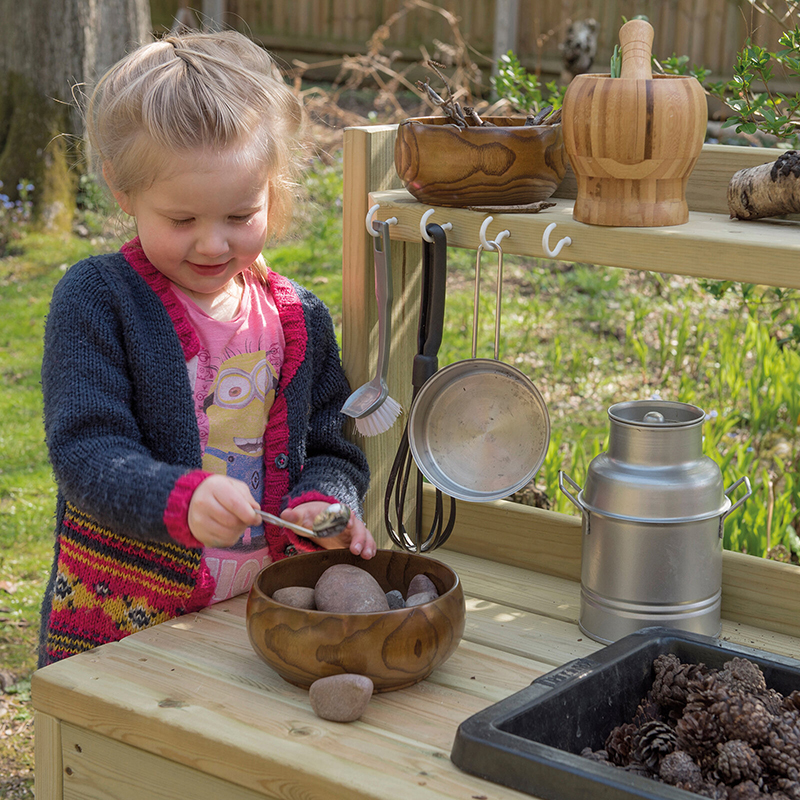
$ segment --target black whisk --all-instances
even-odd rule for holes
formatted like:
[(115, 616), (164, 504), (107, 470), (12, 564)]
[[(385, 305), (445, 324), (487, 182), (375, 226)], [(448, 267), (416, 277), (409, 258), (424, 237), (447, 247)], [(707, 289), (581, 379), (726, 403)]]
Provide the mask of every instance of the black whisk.
[[(411, 469), (414, 463), (409, 446), (407, 421), (388, 479), (384, 503), (385, 521), (388, 534), (394, 543), (406, 550), (419, 553), (437, 548), (447, 540), (455, 524), (456, 502), (451, 496), (449, 517), (445, 520), (443, 494), (436, 488), (434, 514), (430, 529), (423, 540), (422, 533), (422, 509), (423, 475), (416, 470), (416, 505), (414, 537), (410, 535), (404, 523), (406, 497)], [(438, 224), (427, 224), (426, 231), (432, 242), (423, 240), (423, 259), (420, 318), (418, 332), (418, 352), (414, 358), (412, 374), (412, 402), (425, 382), (438, 371), (438, 352), (442, 340), (447, 274), (447, 244), (445, 231)], [(391, 518), (392, 506), (397, 523), (395, 528)]]

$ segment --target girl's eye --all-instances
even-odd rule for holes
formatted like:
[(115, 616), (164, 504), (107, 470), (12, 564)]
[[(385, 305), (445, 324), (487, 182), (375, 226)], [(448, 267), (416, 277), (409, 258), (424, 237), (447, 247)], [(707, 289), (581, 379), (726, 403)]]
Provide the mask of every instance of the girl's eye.
[(235, 216), (231, 216), (231, 220), (238, 223), (243, 223), (248, 221), (255, 215), (251, 213), (252, 214), (241, 215)]
[(186, 219), (175, 219), (171, 220), (174, 227), (178, 227), (185, 226), (193, 222), (193, 218)]

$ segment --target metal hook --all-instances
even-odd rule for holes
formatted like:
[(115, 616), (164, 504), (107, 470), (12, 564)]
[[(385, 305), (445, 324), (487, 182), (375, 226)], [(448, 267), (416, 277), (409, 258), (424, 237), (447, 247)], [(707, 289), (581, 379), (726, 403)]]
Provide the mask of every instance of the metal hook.
[[(374, 230), (372, 225), (374, 217), (381, 204), (375, 204), (368, 210), (365, 222), (367, 231), (373, 238), (379, 238), (380, 234)], [(398, 221), (396, 217), (392, 217), (384, 221), (389, 225), (396, 224)]]
[(508, 230), (504, 230), (499, 233), (493, 241), (487, 241), (486, 234), (488, 226), (493, 220), (493, 216), (487, 216), (481, 226), (479, 236), (480, 242), (484, 249), (491, 251), (496, 251), (499, 244), (503, 239), (503, 238), (510, 237), (510, 233)]
[(552, 258), (556, 258), (563, 248), (565, 246), (571, 245), (572, 241), (570, 237), (565, 237), (560, 240), (552, 251), (549, 245), (549, 238), (550, 234), (556, 227), (557, 223), (551, 223), (545, 228), (542, 239), (542, 246), (545, 254)]
[[(432, 208), (424, 212), (420, 220), (420, 233), (423, 240), (432, 244), (433, 240), (427, 232), (426, 227), (428, 220), (433, 214), (436, 209)], [(448, 222), (440, 226), (445, 231), (452, 229), (452, 224)]]

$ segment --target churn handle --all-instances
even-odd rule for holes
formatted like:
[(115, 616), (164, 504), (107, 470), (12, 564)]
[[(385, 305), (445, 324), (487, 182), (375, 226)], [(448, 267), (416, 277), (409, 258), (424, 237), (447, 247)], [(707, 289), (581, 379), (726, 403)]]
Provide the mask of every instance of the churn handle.
[(746, 493), (724, 513), (720, 516), (719, 537), (723, 537), (723, 525), (725, 518), (742, 505), (752, 494), (751, 485), (748, 476), (743, 476), (723, 492), (726, 496), (730, 495), (740, 484), (745, 483), (746, 489)]
[(564, 485), (564, 480), (566, 480), (579, 494), (582, 488), (568, 475), (563, 471), (559, 469), (559, 486), (561, 490), (576, 507), (582, 512), (584, 512), (582, 506), (578, 500)]

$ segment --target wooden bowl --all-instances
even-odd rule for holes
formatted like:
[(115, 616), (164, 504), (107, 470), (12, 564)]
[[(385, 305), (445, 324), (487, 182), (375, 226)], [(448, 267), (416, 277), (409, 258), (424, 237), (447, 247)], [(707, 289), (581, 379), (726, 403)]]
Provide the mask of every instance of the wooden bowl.
[[(327, 550), (294, 556), (269, 565), (260, 572), (249, 594), (247, 608), (247, 629), (251, 644), (260, 657), (289, 683), (306, 688), (319, 678), (344, 673), (365, 674), (373, 681), (375, 692), (384, 692), (407, 687), (424, 679), (454, 652), (462, 636), (465, 622), (465, 603), (461, 583), (456, 573), (444, 564), (429, 557), (399, 551), (379, 550), (374, 558), (365, 561), (346, 550)], [(357, 565), (370, 573), (385, 591), (399, 589), (405, 597), (411, 579), (418, 573), (426, 573), (440, 591), (440, 597), (429, 603), (414, 607), (374, 613), (335, 613), (295, 608), (274, 601), (271, 596), (275, 590), (290, 586), (313, 587), (327, 567), (341, 563)]]
[(480, 205), (520, 205), (548, 199), (553, 193), (565, 175), (567, 162), (564, 149), (561, 125), (525, 126), (523, 118), (487, 117), (498, 127), (469, 127), (461, 130), (448, 123), (446, 117), (421, 117), (406, 120), (399, 125), (395, 145), (395, 168), (406, 189), (420, 202), (439, 206), (462, 207)]

